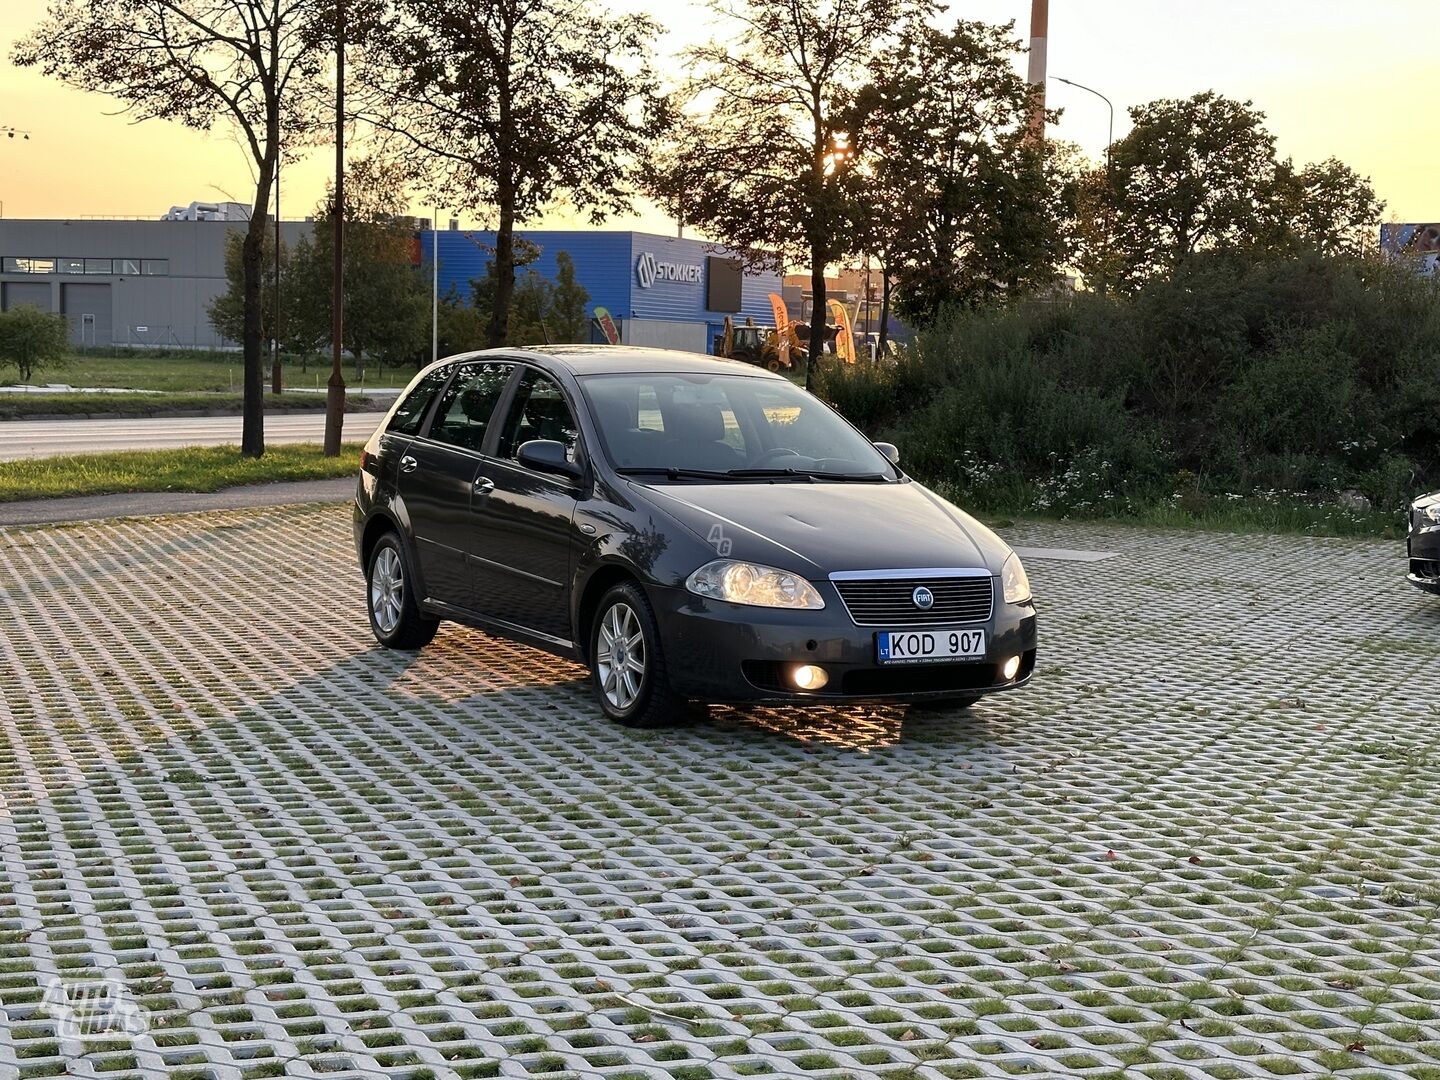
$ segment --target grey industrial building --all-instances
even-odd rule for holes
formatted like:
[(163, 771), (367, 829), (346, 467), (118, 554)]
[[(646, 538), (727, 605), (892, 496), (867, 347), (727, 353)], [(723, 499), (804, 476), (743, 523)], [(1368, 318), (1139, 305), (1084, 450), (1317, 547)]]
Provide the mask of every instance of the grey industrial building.
[[(244, 222), (217, 220), (126, 220), (77, 218), (65, 220), (0, 220), (0, 308), (29, 304), (66, 315), (74, 344), (215, 348), (235, 346), (216, 332), (207, 316), (212, 299), (225, 291), (224, 260), (226, 232), (247, 227)], [(283, 222), (283, 241), (290, 245), (312, 229), (309, 221)]]

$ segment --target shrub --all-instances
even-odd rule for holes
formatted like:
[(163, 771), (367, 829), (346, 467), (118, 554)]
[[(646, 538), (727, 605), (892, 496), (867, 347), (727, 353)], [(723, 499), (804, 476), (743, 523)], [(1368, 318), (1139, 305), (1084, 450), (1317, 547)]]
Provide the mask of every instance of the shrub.
[(30, 305), (21, 305), (0, 313), (0, 367), (14, 366), (18, 369), (21, 382), (29, 382), (34, 372), (46, 367), (57, 365), (63, 361), (68, 349), (68, 326), (63, 316), (49, 313)]
[(1285, 498), (1311, 507), (1333, 502), (1340, 491), (1359, 490), (1377, 510), (1394, 510), (1440, 470), (1440, 299), (1434, 284), (1374, 260), (1314, 255), (1249, 259), (1233, 255), (1196, 255), (1168, 279), (1152, 282), (1132, 297), (1077, 296), (1070, 300), (949, 313), (921, 332), (896, 363), (825, 368), (819, 391), (861, 428), (900, 444), (908, 470), (982, 507), (1083, 514), (1123, 512), (1147, 504), (1205, 507), (1254, 495), (1269, 507)]

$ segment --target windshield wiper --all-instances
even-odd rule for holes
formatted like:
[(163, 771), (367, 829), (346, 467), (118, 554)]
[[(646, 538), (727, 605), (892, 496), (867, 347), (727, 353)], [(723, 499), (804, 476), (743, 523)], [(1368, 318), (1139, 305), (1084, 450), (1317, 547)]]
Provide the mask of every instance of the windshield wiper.
[(846, 481), (881, 481), (886, 478), (880, 473), (848, 473), (809, 469), (783, 468), (785, 469), (749, 469), (729, 470), (728, 475), (736, 477), (757, 478), (792, 478)]
[(622, 467), (615, 470), (620, 475), (662, 475), (672, 480), (684, 478), (713, 479), (725, 480), (732, 478), (732, 474), (726, 472), (672, 467)]

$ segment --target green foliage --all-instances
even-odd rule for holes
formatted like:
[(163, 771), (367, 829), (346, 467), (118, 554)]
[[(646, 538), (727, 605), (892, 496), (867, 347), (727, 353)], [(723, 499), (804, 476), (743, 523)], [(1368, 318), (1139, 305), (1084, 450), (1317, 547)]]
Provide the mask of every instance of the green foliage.
[(1292, 253), (1300, 248), (1355, 255), (1374, 249), (1373, 235), (1384, 207), (1367, 181), (1335, 158), (1297, 170), (1289, 160), (1279, 160), (1262, 111), (1209, 90), (1186, 99), (1154, 101), (1131, 109), (1132, 130), (1112, 146), (1109, 169), (1096, 169), (1081, 181), (1080, 205), (1089, 218), (1076, 223), (1080, 246), (1076, 262), (1088, 281), (1099, 288), (1137, 289), (1146, 282), (1176, 272), (1193, 253), (1208, 251)]
[[(573, 259), (565, 252), (557, 252), (557, 278), (553, 282), (540, 274), (532, 265), (541, 256), (540, 248), (517, 236), (514, 259), (517, 278), (508, 313), (505, 341), (518, 346), (589, 341), (586, 308), (590, 295), (575, 279)], [(486, 276), (472, 281), (473, 311), (481, 323), (488, 328), (493, 317), (498, 283), (496, 262), (488, 261)]]
[(466, 303), (453, 287), (439, 300), (438, 315), (438, 354), (442, 357), (485, 348), (488, 327), (486, 317), (472, 304)]
[[(1358, 491), (1382, 514), (1394, 513), (1421, 486), (1440, 477), (1440, 390), (1433, 375), (1440, 360), (1440, 296), (1433, 284), (1370, 259), (1309, 254), (1291, 258), (1202, 255), (1186, 260), (1176, 278), (1152, 281), (1133, 296), (1083, 294), (1064, 302), (1024, 304), (1007, 310), (952, 311), (920, 334), (895, 365), (827, 366), (819, 390), (858, 425), (901, 446), (906, 468), (976, 506), (1015, 512), (1151, 515), (1158, 506), (1207, 514), (1212, 504), (1255, 499), (1259, 521), (1286, 505), (1334, 508), (1341, 492)], [(1310, 514), (1305, 520), (1344, 526), (1334, 515)]]
[[(231, 228), (225, 236), (224, 269), (227, 286), (226, 291), (214, 297), (207, 308), (212, 327), (227, 341), (240, 342), (244, 336), (244, 272), (243, 253), (245, 234)], [(273, 230), (265, 230), (261, 260), (262, 285), (261, 290), (261, 338), (267, 341), (274, 339), (276, 325), (275, 243)], [(281, 243), (281, 280), (285, 282), (290, 266), (290, 251)], [(286, 310), (293, 310), (295, 305), (287, 301)]]
[(428, 0), (394, 0), (389, 17), (375, 21), (370, 46), (359, 55), (355, 69), (358, 112), (380, 131), (396, 135), (407, 147), (425, 151), (416, 160), (418, 170), (441, 205), (494, 213), (496, 284), (487, 344), (504, 345), (516, 283), (513, 242), (516, 229), (561, 199), (597, 223), (631, 208), (639, 166), (666, 122), (667, 110), (651, 65), (651, 47), (659, 26), (645, 15), (613, 13), (588, 0), (476, 0), (458, 5)]
[(590, 299), (588, 291), (576, 281), (573, 259), (566, 251), (557, 252), (557, 274), (550, 298), (547, 324), (554, 342), (589, 342), (589, 320), (586, 309)]
[(68, 353), (68, 326), (63, 316), (46, 312), (31, 305), (21, 305), (0, 313), (0, 367), (13, 366), (17, 368), (21, 383), (29, 382), (34, 372), (60, 364)]
[[(404, 363), (429, 354), (425, 347), (430, 337), (430, 282), (412, 265), (413, 225), (402, 216), (403, 182), (392, 165), (363, 159), (352, 164), (347, 178), (343, 251), (344, 273), (344, 348), (356, 358), (357, 371), (363, 375), (365, 358), (377, 357), (384, 363)], [(334, 238), (333, 192), (317, 210), (313, 232), (295, 244), (282, 289), (282, 333), (288, 346), (296, 351), (317, 352), (329, 347), (332, 337)]]
[(1012, 28), (962, 20), (945, 32), (922, 22), (908, 27), (883, 53), (850, 111), (859, 156), (857, 237), (859, 245), (898, 280), (902, 312), (926, 323), (946, 304), (983, 302), (1031, 292), (1054, 281), (1066, 254), (1065, 223), (1074, 215), (1068, 208), (1075, 171), (1073, 156), (1057, 146), (1042, 154), (1029, 133), (1035, 90), (1019, 74), (1013, 61), (1022, 48)]

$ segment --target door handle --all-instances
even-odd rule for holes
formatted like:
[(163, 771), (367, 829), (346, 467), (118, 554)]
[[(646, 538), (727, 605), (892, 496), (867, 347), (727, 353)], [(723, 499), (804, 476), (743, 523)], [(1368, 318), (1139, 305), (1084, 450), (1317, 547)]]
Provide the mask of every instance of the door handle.
[(418, 467), (419, 463), (417, 459), (409, 455), (405, 455), (400, 460), (400, 471), (407, 473), (415, 471)]
[(494, 491), (495, 485), (493, 481), (485, 477), (478, 477), (474, 482), (474, 489), (477, 494), (483, 495), (487, 495)]

